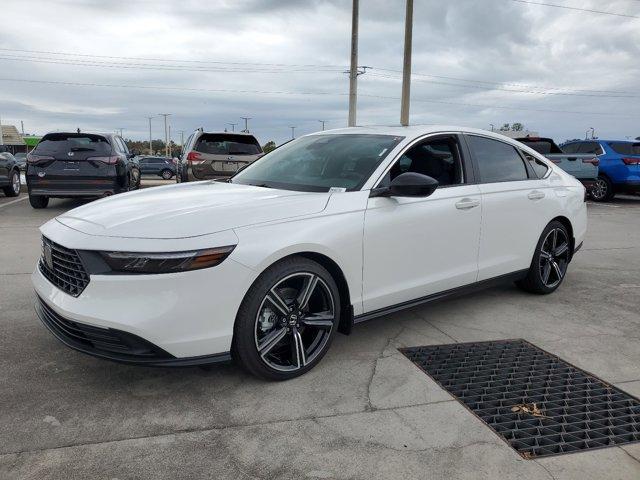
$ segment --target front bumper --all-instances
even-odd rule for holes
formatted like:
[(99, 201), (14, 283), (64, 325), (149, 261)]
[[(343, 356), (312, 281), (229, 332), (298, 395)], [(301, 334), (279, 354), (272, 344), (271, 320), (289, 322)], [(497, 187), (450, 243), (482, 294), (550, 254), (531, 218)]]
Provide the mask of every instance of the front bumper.
[[(81, 327), (105, 329), (118, 335), (133, 335), (170, 356), (152, 359), (151, 363), (139, 362), (140, 358), (117, 357), (108, 352), (92, 350), (60, 338), (60, 331), (56, 336), (72, 348), (113, 360), (160, 365), (210, 363), (218, 360), (217, 354), (227, 355), (230, 350), (236, 314), (246, 292), (255, 278), (255, 272), (229, 257), (219, 265), (211, 268), (186, 272), (156, 275), (91, 274), (89, 282), (77, 297), (65, 293), (48, 280), (37, 266), (32, 275), (32, 280), (39, 302), (65, 321), (76, 323)], [(88, 249), (103, 250), (102, 241), (117, 249), (114, 238), (89, 236), (50, 221), (43, 229), (48, 238), (71, 249), (86, 245)], [(157, 245), (158, 241), (130, 239), (126, 243), (135, 251), (147, 251), (147, 245)], [(188, 244), (188, 240), (180, 240), (178, 244)], [(181, 250), (178, 245), (170, 250)]]
[(202, 365), (227, 361), (231, 359), (229, 352), (197, 357), (177, 358), (167, 352), (145, 340), (129, 333), (113, 329), (97, 327), (71, 321), (58, 314), (38, 296), (35, 306), (37, 315), (48, 330), (59, 340), (69, 348), (100, 358), (127, 364), (137, 365), (170, 367)]

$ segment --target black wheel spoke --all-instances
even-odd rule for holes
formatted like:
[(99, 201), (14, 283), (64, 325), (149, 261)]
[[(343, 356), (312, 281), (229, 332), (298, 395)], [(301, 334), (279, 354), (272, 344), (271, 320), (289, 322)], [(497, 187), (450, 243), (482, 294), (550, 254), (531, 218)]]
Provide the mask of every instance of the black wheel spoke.
[(284, 315), (288, 315), (290, 311), (290, 308), (284, 300), (276, 290), (272, 288), (266, 298), (272, 304)]
[(302, 289), (297, 299), (298, 305), (301, 310), (307, 309), (309, 301), (317, 285), (318, 281), (318, 277), (312, 274), (306, 279), (306, 280)]
[(325, 329), (333, 327), (334, 315), (327, 311), (314, 314), (307, 315), (302, 318), (301, 323), (306, 326)]
[(559, 264), (555, 261), (554, 261), (550, 264), (552, 265), (555, 272), (558, 280), (561, 280), (563, 275), (560, 268)]
[(568, 250), (568, 243), (564, 242), (566, 243), (563, 243), (555, 249), (554, 255), (555, 257), (559, 257), (565, 254)]
[(546, 262), (543, 267), (542, 278), (543, 281), (546, 285), (548, 283), (551, 271), (551, 267), (550, 262)]
[(278, 328), (280, 329), (275, 329), (268, 333), (262, 340), (262, 341), (258, 347), (259, 353), (263, 356), (268, 354), (287, 334), (287, 328)]

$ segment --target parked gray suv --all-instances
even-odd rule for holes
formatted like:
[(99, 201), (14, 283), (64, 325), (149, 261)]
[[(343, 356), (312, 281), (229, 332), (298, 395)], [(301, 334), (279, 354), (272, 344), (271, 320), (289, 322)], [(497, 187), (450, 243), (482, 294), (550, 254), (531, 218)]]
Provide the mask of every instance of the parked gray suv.
[(260, 158), (264, 154), (258, 141), (253, 135), (246, 133), (212, 132), (205, 132), (201, 129), (197, 129), (187, 140), (179, 162), (177, 180), (179, 182), (195, 181), (229, 177), (245, 166)]

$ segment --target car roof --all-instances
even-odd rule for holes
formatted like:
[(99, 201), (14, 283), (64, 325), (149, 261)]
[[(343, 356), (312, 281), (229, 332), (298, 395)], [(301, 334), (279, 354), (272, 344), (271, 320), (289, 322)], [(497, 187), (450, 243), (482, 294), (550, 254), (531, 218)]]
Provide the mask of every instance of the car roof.
[(194, 132), (196, 133), (205, 134), (222, 135), (247, 136), (256, 137), (251, 133), (244, 132), (212, 131), (203, 131), (198, 129)]
[(312, 133), (311, 135), (320, 135), (327, 134), (331, 135), (350, 134), (361, 134), (402, 136), (409, 141), (428, 134), (437, 133), (448, 133), (455, 132), (475, 134), (493, 138), (516, 145), (520, 143), (511, 138), (498, 133), (486, 130), (462, 126), (440, 125), (412, 125), (410, 126), (360, 126), (329, 130)]

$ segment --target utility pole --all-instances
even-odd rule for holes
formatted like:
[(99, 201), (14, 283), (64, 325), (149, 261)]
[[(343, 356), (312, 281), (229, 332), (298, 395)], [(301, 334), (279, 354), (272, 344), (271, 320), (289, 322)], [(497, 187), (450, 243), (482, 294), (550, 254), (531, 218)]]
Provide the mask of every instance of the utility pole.
[(411, 73), (412, 39), (413, 13), (413, 0), (406, 0), (405, 36), (403, 72), (401, 114), (400, 122), (402, 126), (409, 126), (410, 97)]
[(291, 128), (292, 136), (292, 140), (295, 139), (295, 130), (296, 126), (291, 126), (288, 128)]
[(357, 92), (358, 62), (358, 32), (359, 10), (359, 0), (353, 0), (352, 17), (351, 51), (349, 79), (350, 79), (349, 94), (349, 107), (348, 126), (353, 128), (356, 124)]
[(248, 121), (252, 119), (251, 117), (239, 117), (244, 120), (245, 124), (245, 129), (242, 131), (245, 133), (249, 133), (248, 125)]
[(232, 126), (232, 132), (235, 132), (235, 126), (238, 124), (236, 123), (229, 123), (227, 124)]
[(152, 155), (153, 155), (152, 139), (152, 133), (151, 120), (156, 117), (150, 116), (149, 117), (145, 117), (148, 119), (149, 123), (149, 154)]
[(172, 156), (172, 152), (171, 143), (172, 142), (171, 137), (172, 139), (171, 132), (171, 125), (169, 125), (168, 128), (168, 132), (169, 150), (169, 155), (166, 156)]
[(119, 128), (115, 129), (119, 132), (119, 136), (122, 137), (123, 133), (124, 128), (123, 130), (123, 128)]
[(164, 117), (164, 121), (165, 139), (165, 156), (169, 156), (169, 137), (168, 132), (167, 117), (171, 115), (172, 114), (165, 113), (161, 113), (157, 115), (159, 115)]
[(181, 141), (180, 146), (181, 144), (181, 150), (184, 150), (184, 135), (185, 131), (183, 130), (179, 130)]
[(489, 124), (491, 127), (491, 131), (494, 132), (494, 126), (495, 128), (494, 124)]
[(4, 144), (3, 134), (2, 129), (2, 125), (1, 116), (0, 119), (0, 146)]
[(22, 136), (24, 137), (25, 134), (24, 129), (24, 123), (21, 119), (21, 128)]
[(318, 120), (322, 125), (322, 131), (326, 130), (325, 129), (325, 121), (323, 120)]

